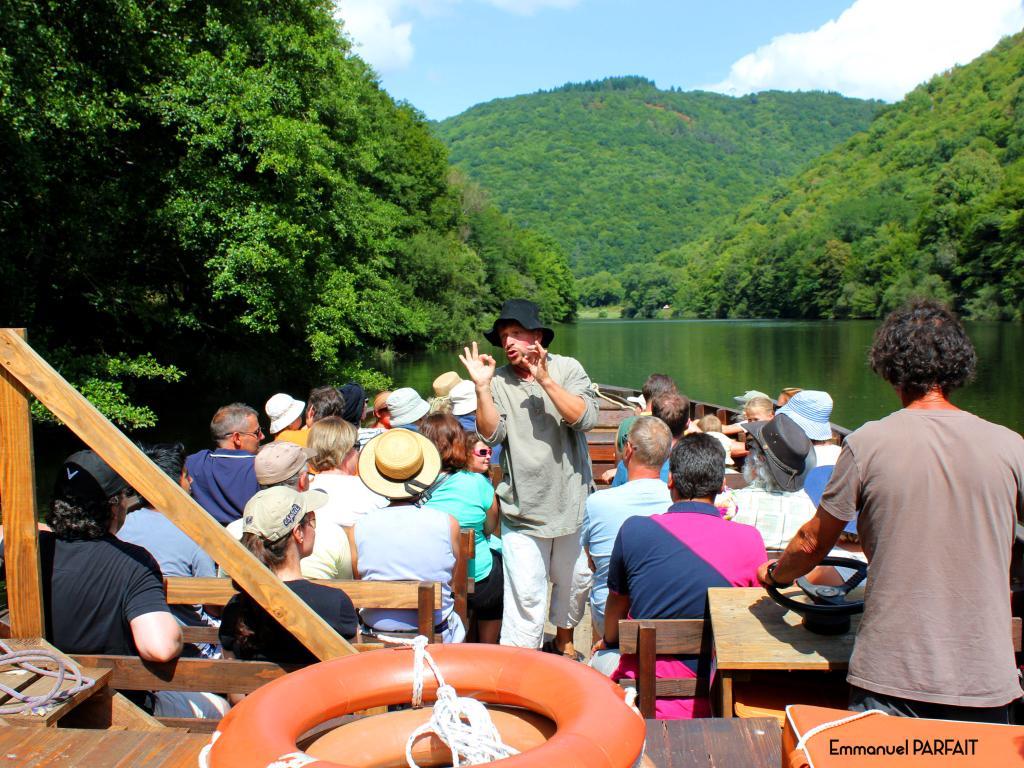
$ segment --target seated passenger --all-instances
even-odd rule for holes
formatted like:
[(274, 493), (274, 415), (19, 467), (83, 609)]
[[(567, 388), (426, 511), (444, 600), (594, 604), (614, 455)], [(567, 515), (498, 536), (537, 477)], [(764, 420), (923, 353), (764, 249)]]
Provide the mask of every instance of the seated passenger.
[(785, 414), (800, 426), (814, 445), (817, 467), (834, 466), (841, 450), (839, 445), (834, 442), (830, 420), (834, 402), (827, 392), (810, 390), (798, 390), (776, 413)]
[(743, 419), (732, 425), (723, 425), (723, 433), (729, 436), (735, 436), (737, 440), (743, 440), (746, 432), (745, 427), (746, 423), (754, 423), (764, 421), (770, 421), (774, 416), (774, 405), (769, 397), (759, 393), (747, 392), (751, 397), (745, 401), (743, 408)]
[(477, 641), (485, 643), (497, 643), (500, 635), (504, 586), (502, 557), (500, 551), (493, 551), (488, 544), (488, 538), (498, 527), (498, 502), (492, 485), (485, 475), (468, 471), (465, 432), (453, 414), (433, 413), (423, 419), (420, 432), (433, 443), (441, 456), (442, 472), (423, 505), (427, 508), (436, 508), (453, 516), (462, 528), (474, 529), (474, 558), (468, 569), (469, 576), (475, 580), (474, 592), (468, 596), (468, 607), (477, 626)]
[[(652, 404), (655, 397), (660, 394), (667, 393), (678, 393), (678, 388), (676, 382), (666, 374), (654, 373), (648, 377), (643, 386), (640, 395), (636, 397), (626, 397), (628, 401), (636, 403), (636, 415), (625, 418), (619, 425), (616, 436), (616, 450), (620, 459), (630, 427), (638, 415), (651, 415)], [(610, 485), (616, 474), (616, 469), (610, 469), (601, 474), (601, 481)]]
[(186, 457), (186, 466), (192, 481), (191, 491), (195, 501), (224, 526), (239, 518), (246, 503), (259, 489), (254, 470), (254, 457), (264, 436), (255, 409), (242, 403), (233, 403), (217, 409), (211, 421), (210, 431), (215, 447), (212, 451), (205, 449)]
[[(282, 486), (298, 492), (304, 492), (310, 489), (306, 450), (291, 442), (283, 441), (264, 445), (255, 458), (255, 471), (261, 490)], [(336, 524), (328, 523), (319, 530), (310, 553), (301, 560), (300, 569), (303, 576), (308, 579), (352, 579), (352, 568), (348, 540), (343, 530)], [(226, 527), (235, 537), (241, 539), (244, 529), (244, 520), (239, 520)], [(309, 431), (311, 440), (313, 430)]]
[[(145, 548), (157, 561), (163, 576), (186, 577), (214, 577), (218, 574), (213, 559), (174, 523), (144, 499), (141, 506), (130, 512), (116, 535), (119, 539)], [(191, 482), (184, 465), (186, 455), (183, 444), (164, 443), (141, 448), (147, 457), (189, 493)], [(219, 626), (219, 620), (208, 615), (201, 606), (174, 605), (170, 609), (180, 623), (186, 626)], [(212, 658), (219, 656), (219, 646), (203, 643), (196, 646), (189, 646), (190, 653)]]
[[(604, 637), (599, 646), (617, 647), (620, 619), (704, 619), (708, 587), (756, 586), (758, 561), (766, 556), (763, 542), (756, 529), (722, 519), (712, 502), (724, 479), (724, 451), (714, 439), (705, 434), (691, 434), (680, 439), (672, 450), (669, 487), (674, 504), (663, 514), (631, 517), (624, 522), (615, 541), (610, 560)], [(658, 657), (655, 674), (660, 677), (693, 677), (709, 675), (710, 660), (694, 656)], [(710, 704), (706, 697), (656, 700), (656, 715), (660, 720), (710, 716)], [(636, 677), (636, 656), (623, 657), (611, 678)]]
[(296, 399), (285, 393), (277, 393), (267, 400), (264, 410), (270, 420), (269, 433), (274, 441), (284, 440), (293, 442), (301, 446), (306, 444), (307, 435), (303, 417), (305, 409), (305, 403)]
[[(371, 511), (346, 530), (351, 546), (354, 578), (383, 581), (410, 580), (441, 583), (442, 607), (434, 613), (435, 632), (442, 634), (444, 642), (462, 642), (466, 631), (454, 607), (451, 582), (459, 552), (459, 523), (454, 517), (438, 509), (418, 506), (424, 495), (435, 486), (441, 467), (441, 458), (433, 444), (419, 433), (406, 429), (392, 429), (367, 443), (360, 453), (359, 476), (372, 491), (392, 499), (389, 507)], [(363, 610), (363, 623), (381, 633), (417, 630), (417, 619), (415, 610)]]
[[(326, 495), (318, 492), (299, 492), (290, 488), (279, 486), (259, 491), (245, 507), (241, 543), (303, 600), (339, 634), (350, 641), (358, 638), (358, 622), (353, 603), (342, 590), (314, 583), (304, 579), (299, 563), (313, 551), (316, 529), (315, 511), (326, 502)], [(219, 635), (226, 656), (286, 663), (306, 664), (318, 662), (318, 658), (245, 592), (240, 592), (225, 605)]]
[[(674, 392), (666, 392), (655, 396), (651, 404), (652, 415), (666, 424), (669, 428), (672, 438), (673, 447), (690, 425), (689, 413), (690, 402), (687, 396)], [(624, 463), (620, 461), (618, 465), (614, 479), (611, 484), (613, 488), (621, 485), (627, 482), (627, 471)], [(670, 469), (667, 457), (660, 469), (660, 479), (667, 484)]]
[(320, 534), (324, 525), (349, 526), (370, 510), (388, 506), (389, 500), (369, 490), (358, 476), (357, 430), (348, 421), (332, 416), (319, 421), (310, 429), (308, 444), (309, 464), (316, 473), (309, 481), (309, 489), (327, 492), (329, 503), (319, 511)]
[[(100, 457), (88, 449), (71, 455), (60, 469), (46, 520), (53, 532), (40, 532), (39, 537), (46, 637), (64, 653), (136, 655), (147, 661), (164, 662), (177, 658), (183, 650), (181, 629), (165, 601), (161, 572), (154, 558), (143, 547), (119, 540), (115, 535), (125, 520), (125, 483)], [(152, 713), (156, 707), (152, 695), (145, 692), (126, 692), (126, 696)]]
[(756, 527), (760, 532), (768, 550), (782, 550), (805, 522), (814, 516), (816, 508), (802, 488), (805, 477), (816, 466), (813, 446), (800, 427), (786, 415), (781, 415), (769, 421), (747, 423), (749, 453), (744, 464), (743, 473), (749, 485), (732, 493), (737, 508), (733, 521)]
[[(668, 487), (660, 478), (661, 468), (668, 458), (672, 445), (672, 436), (664, 422), (651, 416), (638, 416), (628, 433), (624, 456), (629, 480), (623, 485), (591, 494), (587, 500), (580, 542), (587, 554), (594, 577), (590, 600), (594, 637), (600, 638), (604, 632), (608, 569), (613, 545), (623, 522), (634, 516), (647, 516), (664, 513), (672, 503)], [(617, 654), (608, 651), (592, 657), (590, 665), (609, 675), (617, 663)]]

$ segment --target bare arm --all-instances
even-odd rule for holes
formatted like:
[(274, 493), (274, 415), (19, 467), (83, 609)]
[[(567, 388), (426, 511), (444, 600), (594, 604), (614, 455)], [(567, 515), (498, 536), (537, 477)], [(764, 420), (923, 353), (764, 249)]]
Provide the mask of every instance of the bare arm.
[(170, 661), (178, 657), (184, 648), (181, 629), (171, 613), (166, 611), (153, 611), (141, 615), (129, 621), (134, 642), (140, 657), (146, 661), (161, 662)]
[[(834, 517), (819, 506), (814, 516), (799, 529), (778, 561), (773, 574), (776, 582), (788, 583), (809, 572), (833, 549), (847, 522)], [(767, 576), (768, 561), (758, 568), (758, 579), (763, 586), (770, 586), (770, 581)]]
[(496, 361), (489, 355), (479, 353), (477, 342), (473, 342), (471, 348), (464, 346), (464, 355), (458, 355), (475, 386), (477, 401), (476, 423), (479, 434), (485, 438), (493, 438), (498, 427), (499, 415), (491, 391), (491, 384), (496, 368)]
[(360, 575), (358, 570), (357, 549), (354, 534), (354, 526), (345, 526), (344, 528), (349, 544), (350, 550), (353, 579), (360, 580)]
[(629, 595), (622, 595), (609, 591), (605, 609), (605, 618), (604, 641), (606, 646), (612, 647), (618, 645), (619, 637), (619, 621), (628, 618), (631, 601)]
[(495, 494), (491, 505), (487, 510), (483, 529), (485, 537), (489, 536), (497, 530), (499, 521), (499, 500)]

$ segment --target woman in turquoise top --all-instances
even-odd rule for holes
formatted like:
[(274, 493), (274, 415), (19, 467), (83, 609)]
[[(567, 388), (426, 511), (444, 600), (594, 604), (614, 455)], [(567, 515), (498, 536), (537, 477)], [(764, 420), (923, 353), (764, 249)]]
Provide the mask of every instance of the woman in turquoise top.
[(468, 456), (464, 430), (455, 417), (445, 413), (436, 413), (425, 417), (420, 426), (420, 433), (433, 442), (440, 454), (442, 462), (442, 472), (434, 486), (425, 496), (429, 496), (423, 505), (442, 510), (455, 517), (461, 527), (473, 529), (475, 533), (475, 554), (469, 572), (475, 582), (474, 591), (469, 597), (469, 606), (476, 628), (478, 642), (498, 643), (503, 603), (503, 571), (501, 557), (488, 546), (487, 537), (498, 527), (498, 502), (487, 476), (467, 470)]

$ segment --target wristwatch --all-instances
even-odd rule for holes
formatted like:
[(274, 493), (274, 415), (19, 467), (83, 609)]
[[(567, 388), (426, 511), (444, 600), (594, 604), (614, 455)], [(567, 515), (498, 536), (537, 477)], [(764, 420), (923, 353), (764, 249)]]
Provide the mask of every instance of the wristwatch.
[(778, 561), (774, 561), (769, 564), (766, 570), (766, 575), (770, 585), (776, 588), (786, 588), (792, 586), (793, 582), (792, 581), (784, 583), (777, 581), (774, 574)]

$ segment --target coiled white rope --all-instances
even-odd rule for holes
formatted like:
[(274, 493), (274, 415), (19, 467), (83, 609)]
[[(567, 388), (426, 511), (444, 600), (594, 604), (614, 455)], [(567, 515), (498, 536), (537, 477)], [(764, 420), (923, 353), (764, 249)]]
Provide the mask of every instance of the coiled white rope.
[(428, 639), (422, 635), (410, 640), (402, 638), (379, 636), (380, 640), (388, 643), (411, 646), (414, 652), (412, 707), (422, 707), (422, 701), (425, 667), (429, 667), (439, 685), (430, 720), (411, 733), (406, 743), (406, 758), (409, 768), (419, 768), (412, 755), (413, 744), (421, 735), (434, 734), (451, 750), (453, 768), (488, 763), (518, 754), (518, 750), (503, 743), (484, 704), (476, 699), (458, 696), (454, 688), (447, 684), (427, 649)]
[[(0, 715), (11, 715), (27, 713), (39, 714), (48, 706), (70, 698), (79, 692), (95, 684), (94, 680), (83, 675), (75, 663), (53, 652), (41, 649), (15, 650), (0, 640), (0, 666), (7, 665), (19, 667), (28, 672), (55, 679), (53, 687), (47, 693), (37, 696), (27, 695), (0, 683), (0, 690), (17, 702), (0, 706)], [(67, 674), (75, 681), (71, 688), (62, 691), (61, 687)], [(35, 664), (46, 662), (56, 664), (56, 670), (38, 668)]]

